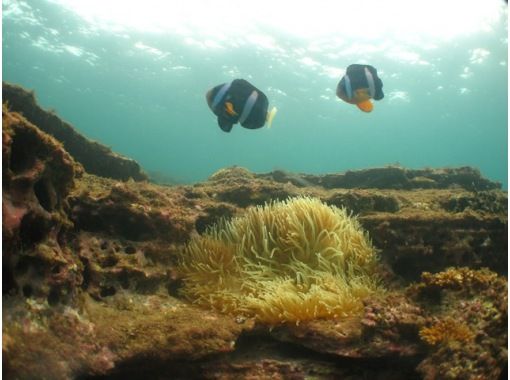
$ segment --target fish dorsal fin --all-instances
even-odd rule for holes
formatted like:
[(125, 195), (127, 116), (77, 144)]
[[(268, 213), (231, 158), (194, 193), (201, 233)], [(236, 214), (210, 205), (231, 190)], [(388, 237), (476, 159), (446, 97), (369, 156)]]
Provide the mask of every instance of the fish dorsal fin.
[(370, 100), (366, 100), (362, 102), (356, 104), (359, 109), (367, 113), (372, 111), (373, 109), (373, 105), (371, 101)]
[(266, 118), (267, 127), (270, 128), (271, 128), (273, 120), (278, 110), (276, 107), (273, 107), (270, 112), (267, 113)]

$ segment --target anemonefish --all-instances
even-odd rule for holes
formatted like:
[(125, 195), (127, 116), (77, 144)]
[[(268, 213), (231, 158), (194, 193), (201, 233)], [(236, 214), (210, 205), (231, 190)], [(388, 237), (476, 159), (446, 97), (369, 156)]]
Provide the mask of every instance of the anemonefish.
[(358, 108), (365, 112), (371, 112), (373, 108), (373, 105), (370, 99), (379, 100), (383, 99), (384, 95), (382, 89), (383, 85), (381, 80), (378, 76), (375, 68), (369, 65), (353, 64), (347, 67), (345, 75), (341, 79), (337, 86), (336, 93), (339, 98), (348, 103), (357, 105)]
[(247, 81), (243, 79), (236, 79), (231, 82), (218, 85), (207, 92), (206, 99), (209, 107), (217, 117), (218, 124), (223, 131), (230, 132), (234, 124), (239, 123), (244, 127), (250, 129), (257, 129), (262, 127), (267, 123), (269, 128), (277, 111), (275, 107), (268, 113), (268, 100), (265, 94)]

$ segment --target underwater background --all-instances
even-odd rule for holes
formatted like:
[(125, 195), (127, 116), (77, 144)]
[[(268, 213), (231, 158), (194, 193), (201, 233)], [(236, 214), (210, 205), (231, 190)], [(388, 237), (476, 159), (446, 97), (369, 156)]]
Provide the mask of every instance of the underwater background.
[[(506, 3), (501, 0), (405, 2), (400, 1), (366, 2), (305, 1), (290, 7), (288, 2), (247, 2), (205, 1), (167, 2), (3, 0), (2, 5), (2, 79), (35, 90), (40, 105), (51, 109), (86, 135), (139, 162), (154, 179), (166, 182), (185, 183), (203, 180), (219, 169), (237, 164), (259, 173), (277, 169), (316, 174), (397, 164), (410, 168), (470, 165), (480, 169), (484, 176), (502, 183), (507, 190), (508, 94), (508, 16)], [(206, 90), (236, 78), (245, 78), (267, 95), (271, 106), (279, 108), (272, 127), (251, 131), (235, 125), (231, 133), (221, 131), (205, 100)], [(376, 103), (369, 115), (336, 98), (335, 89), (347, 65), (361, 62), (375, 66), (384, 85), (385, 99)]]

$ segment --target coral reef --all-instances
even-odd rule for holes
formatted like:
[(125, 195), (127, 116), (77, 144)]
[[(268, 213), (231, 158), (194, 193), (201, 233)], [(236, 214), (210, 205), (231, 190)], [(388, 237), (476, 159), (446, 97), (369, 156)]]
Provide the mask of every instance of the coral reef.
[(423, 273), (421, 281), (408, 287), (407, 292), (429, 314), (424, 323), (420, 328), (420, 338), (430, 346), (428, 356), (416, 367), (426, 380), (430, 378), (455, 379), (461, 378), (478, 379), (496, 379), (505, 377), (504, 369), (507, 365), (508, 314), (507, 307), (507, 279), (485, 269), (479, 270), (472, 270), (468, 268), (451, 268), (438, 274)]
[(211, 228), (202, 236), (193, 238), (182, 253), (180, 269), (184, 283), (183, 294), (195, 302), (223, 312), (252, 315), (259, 321), (273, 325), (285, 322), (300, 322), (317, 318), (345, 316), (361, 313), (362, 307), (361, 300), (376, 291), (374, 268), (376, 261), (375, 251), (356, 220), (348, 216), (345, 210), (323, 204), (320, 200), (309, 198), (296, 198), (247, 209), (243, 217), (223, 222)]
[[(295, 174), (282, 171), (259, 175), (239, 167), (223, 169), (204, 182), (190, 186), (160, 186), (146, 182), (124, 181), (87, 174), (59, 142), (39, 129), (47, 127), (44, 117), (28, 119), (34, 98), (20, 98), (20, 110), (28, 103), (26, 117), (3, 107), (3, 359), (3, 376), (16, 379), (119, 379), (170, 378), (179, 379), (256, 378), (499, 379), (507, 376), (507, 194), (472, 168), (414, 170), (385, 168), (322, 176)], [(244, 220), (243, 231), (264, 230), (247, 216), (261, 214), (264, 204), (295, 197), (316, 200), (320, 219), (277, 217), (284, 228), (290, 220), (300, 221), (290, 242), (303, 249), (318, 232), (317, 244), (327, 241), (333, 234), (320, 234), (318, 229), (335, 230), (329, 223), (317, 229), (309, 228), (341, 208), (341, 218), (354, 213), (360, 238), (367, 231), (379, 255), (375, 265), (371, 243), (365, 246), (368, 264), (350, 284), (370, 273), (386, 290), (360, 295), (350, 313), (340, 309), (322, 318), (286, 318), (262, 317), (257, 324), (254, 311), (261, 305), (253, 287), (247, 301), (256, 301), (243, 313), (224, 313), (188, 302), (180, 295), (187, 286), (177, 263), (185, 261), (183, 250), (209, 236), (216, 223), (221, 229)], [(264, 277), (268, 299), (279, 290), (313, 287), (326, 263), (322, 257), (308, 268), (308, 258), (293, 268), (293, 257), (273, 253), (280, 259)], [(259, 253), (249, 271), (261, 276), (260, 270), (273, 259), (267, 249), (279, 232), (265, 243), (255, 235), (250, 238)], [(270, 286), (273, 272), (287, 276)], [(275, 309), (296, 311), (294, 301)], [(263, 225), (270, 227), (277, 214), (268, 214)], [(333, 289), (343, 282), (321, 281)], [(217, 259), (233, 253), (215, 250)]]
[(131, 178), (136, 181), (147, 180), (147, 175), (141, 169), (137, 162), (112, 151), (107, 146), (88, 139), (79, 133), (73, 126), (59, 118), (54, 112), (42, 109), (36, 101), (34, 93), (16, 85), (2, 82), (2, 93), (3, 101), (7, 103), (10, 110), (20, 113), (29, 121), (45, 132), (49, 134), (62, 143), (67, 151), (72, 155), (75, 160), (81, 164), (88, 173), (120, 180), (127, 180)]

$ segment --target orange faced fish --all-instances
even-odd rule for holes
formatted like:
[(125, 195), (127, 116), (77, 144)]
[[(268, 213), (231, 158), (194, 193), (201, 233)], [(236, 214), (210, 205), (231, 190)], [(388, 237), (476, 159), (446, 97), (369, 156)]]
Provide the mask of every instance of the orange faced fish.
[(210, 109), (217, 116), (218, 124), (223, 131), (230, 132), (234, 124), (239, 123), (244, 127), (250, 129), (255, 129), (263, 127), (267, 123), (269, 127), (276, 111), (275, 107), (268, 113), (268, 100), (265, 94), (250, 83), (243, 79), (236, 79), (231, 82), (218, 85), (207, 92), (206, 99)]
[(373, 108), (373, 105), (370, 99), (379, 100), (383, 99), (384, 95), (382, 89), (383, 85), (381, 80), (378, 76), (375, 68), (369, 65), (353, 64), (347, 67), (346, 73), (341, 79), (337, 86), (336, 93), (339, 98), (348, 103), (357, 105), (359, 109), (365, 112), (371, 112)]

